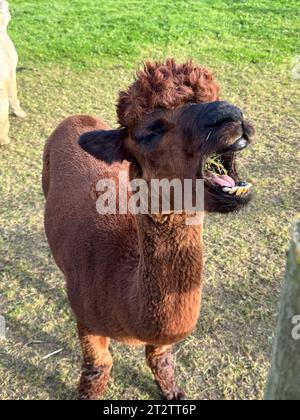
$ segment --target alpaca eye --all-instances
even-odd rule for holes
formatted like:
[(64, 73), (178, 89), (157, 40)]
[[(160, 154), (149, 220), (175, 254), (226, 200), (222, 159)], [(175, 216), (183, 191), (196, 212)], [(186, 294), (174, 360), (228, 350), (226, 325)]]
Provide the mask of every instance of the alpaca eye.
[(163, 123), (159, 120), (155, 121), (152, 125), (147, 128), (147, 131), (151, 133), (143, 135), (141, 135), (136, 137), (136, 139), (139, 144), (146, 145), (150, 145), (152, 142), (157, 141), (167, 132), (166, 127), (161, 124)]
[(154, 137), (159, 136), (160, 136), (164, 134), (165, 133), (165, 129), (163, 128), (162, 128), (158, 130), (154, 133), (153, 132), (153, 136), (156, 136)]
[(138, 143), (143, 145), (147, 145), (151, 143), (160, 139), (165, 132), (165, 130), (161, 130), (149, 134), (145, 136), (138, 137), (137, 139)]

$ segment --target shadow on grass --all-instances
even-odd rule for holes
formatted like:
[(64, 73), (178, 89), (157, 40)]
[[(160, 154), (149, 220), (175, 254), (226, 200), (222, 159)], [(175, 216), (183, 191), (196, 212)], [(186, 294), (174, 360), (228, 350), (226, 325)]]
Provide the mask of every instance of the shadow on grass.
[[(118, 388), (121, 385), (122, 390), (121, 393), (124, 397), (124, 399), (132, 399), (132, 391), (130, 391), (130, 396), (126, 391), (133, 387), (138, 390), (138, 394), (136, 399), (139, 399), (139, 396), (147, 394), (151, 400), (160, 400), (161, 396), (155, 383), (154, 378), (150, 372), (150, 369), (148, 375), (139, 369), (134, 367), (134, 361), (130, 360), (127, 364), (125, 357), (122, 361), (118, 361), (114, 363), (112, 371), (112, 378), (114, 382), (118, 384)], [(146, 365), (146, 359), (145, 362)]]
[[(76, 345), (74, 349), (70, 344), (70, 329), (72, 329), (71, 338), (76, 334), (76, 326), (73, 322), (71, 314), (67, 319), (59, 320), (59, 311), (70, 312), (64, 287), (63, 277), (56, 268), (48, 247), (43, 230), (24, 229), (19, 226), (14, 229), (0, 229), (0, 236), (5, 239), (5, 249), (1, 249), (0, 260), (0, 276), (5, 275), (9, 278), (13, 278), (13, 287), (23, 292), (20, 296), (16, 293), (14, 297), (2, 302), (9, 332), (8, 348), (2, 350), (0, 363), (6, 371), (10, 371), (11, 377), (16, 377), (31, 388), (30, 395), (39, 395), (41, 389), (47, 393), (49, 399), (76, 399), (76, 381), (72, 376), (80, 377), (80, 363), (79, 342), (76, 338)], [(157, 389), (151, 374), (147, 375), (132, 366), (132, 359), (126, 364), (126, 354), (123, 359), (115, 362), (112, 376), (115, 383), (122, 387), (124, 395), (128, 395), (126, 390), (133, 386), (137, 388), (141, 394), (147, 393), (154, 399), (159, 399), (160, 395)], [(33, 304), (39, 299), (54, 307), (48, 318), (42, 307), (36, 312), (23, 314), (21, 309), (28, 291)], [(62, 363), (62, 357), (68, 359), (68, 363), (73, 362), (74, 370), (70, 371), (70, 366), (65, 367), (72, 375), (70, 382), (61, 378), (60, 368), (57, 364)], [(55, 360), (42, 360), (42, 357), (60, 348), (64, 349), (61, 355), (55, 356)], [(39, 366), (31, 362), (32, 357), (40, 359)], [(53, 316), (59, 323), (59, 329), (57, 332), (58, 325), (51, 325)], [(13, 351), (20, 345), (20, 353), (17, 357)], [(51, 333), (45, 331), (45, 325), (51, 328)], [(52, 283), (56, 273), (59, 278)], [(63, 331), (67, 331), (68, 337), (64, 337)], [(4, 287), (8, 288), (12, 285), (6, 283)], [(13, 313), (20, 308), (16, 317)], [(114, 353), (114, 343), (111, 348)]]
[[(0, 235), (5, 241), (0, 254), (0, 276), (3, 277), (2, 286), (8, 294), (8, 299), (2, 296), (1, 309), (6, 318), (8, 330), (8, 342), (1, 351), (0, 362), (5, 371), (9, 371), (9, 381), (14, 382), (15, 377), (30, 387), (30, 396), (39, 395), (42, 390), (48, 394), (49, 399), (76, 399), (76, 384), (72, 385), (61, 379), (61, 373), (58, 366), (53, 367), (53, 363), (61, 362), (59, 355), (55, 360), (41, 360), (44, 356), (58, 349), (63, 348), (63, 356), (74, 359), (74, 349), (71, 348), (67, 338), (63, 339), (60, 331), (56, 331), (59, 319), (59, 311), (64, 310), (69, 311), (63, 285), (59, 288), (56, 283), (51, 285), (52, 278), (56, 271), (54, 264), (51, 260), (45, 237), (42, 230), (35, 231), (18, 225), (15, 229), (4, 228), (0, 229)], [(31, 362), (33, 357), (39, 359), (37, 366)], [(80, 363), (78, 360), (77, 367), (79, 376)], [(50, 327), (51, 333), (44, 331)], [(28, 311), (32, 300), (32, 309)], [(40, 307), (36, 302), (42, 302)], [(56, 322), (53, 327), (53, 317)], [(19, 350), (16, 356), (16, 350), (19, 346)], [(57, 307), (57, 316), (54, 314)], [(66, 325), (67, 331), (71, 328)], [(60, 324), (60, 329), (65, 326)], [(51, 307), (55, 306), (53, 312)], [(14, 395), (9, 396), (13, 399)]]
[[(59, 399), (70, 400), (76, 399), (76, 394), (75, 389), (70, 388), (60, 377), (60, 372), (58, 368), (54, 370), (48, 370), (43, 366), (37, 366), (27, 360), (22, 359), (9, 354), (6, 352), (2, 351), (0, 352), (1, 358), (1, 364), (5, 370), (10, 370), (17, 379), (26, 384), (30, 389), (30, 394), (33, 400), (35, 395), (39, 395), (41, 390), (47, 393), (49, 399), (55, 400), (57, 395), (60, 395)], [(15, 399), (14, 391), (9, 389), (7, 399)]]

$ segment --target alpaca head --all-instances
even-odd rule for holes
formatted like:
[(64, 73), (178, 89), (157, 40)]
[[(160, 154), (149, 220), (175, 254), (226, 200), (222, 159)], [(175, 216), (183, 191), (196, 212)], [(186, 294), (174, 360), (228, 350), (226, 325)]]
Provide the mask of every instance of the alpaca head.
[(226, 102), (219, 101), (219, 88), (212, 75), (207, 69), (194, 65), (191, 61), (179, 66), (171, 59), (163, 63), (146, 63), (143, 71), (138, 73), (135, 81), (126, 92), (121, 92), (117, 109), (120, 129), (88, 133), (81, 136), (79, 143), (82, 148), (93, 156), (110, 164), (117, 161), (128, 160), (131, 164), (130, 174), (132, 178), (141, 178), (149, 183), (153, 179), (183, 180), (188, 179), (204, 179), (205, 187), (205, 210), (213, 212), (228, 212), (236, 210), (248, 202), (251, 198), (250, 189), (238, 187), (239, 179), (236, 167), (236, 154), (247, 146), (254, 133), (253, 127), (244, 120), (242, 112), (236, 107)]
[(5, 0), (0, 0), (0, 29), (6, 29), (11, 19), (8, 2)]

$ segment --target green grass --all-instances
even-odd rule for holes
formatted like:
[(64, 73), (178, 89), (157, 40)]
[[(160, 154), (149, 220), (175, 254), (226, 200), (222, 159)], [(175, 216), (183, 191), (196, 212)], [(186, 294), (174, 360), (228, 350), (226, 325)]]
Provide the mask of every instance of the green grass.
[[(221, 84), (223, 97), (243, 108), (245, 115), (254, 122), (257, 130), (256, 141), (240, 160), (241, 171), (247, 180), (254, 183), (256, 193), (253, 202), (241, 215), (211, 216), (205, 222), (205, 286), (202, 311), (196, 332), (175, 348), (178, 380), (188, 391), (190, 397), (198, 399), (256, 399), (262, 397), (270, 361), (271, 346), (277, 311), (277, 305), (284, 269), (291, 220), (299, 207), (299, 105), (300, 81), (291, 78), (292, 59), (299, 51), (297, 33), (299, 33), (298, 2), (281, 0), (269, 1), (142, 1), (52, 0), (11, 0), (13, 16), (10, 32), (20, 55), (20, 66), (26, 68), (18, 75), (21, 101), (29, 117), (23, 121), (12, 118), (11, 137), (14, 143), (0, 150), (0, 314), (6, 316), (8, 327), (7, 340), (0, 343), (0, 399), (67, 399), (76, 397), (75, 388), (80, 366), (80, 352), (73, 318), (66, 299), (63, 277), (52, 260), (43, 230), (43, 212), (44, 202), (40, 187), (42, 150), (46, 138), (63, 118), (74, 113), (86, 113), (98, 115), (113, 126), (116, 122), (114, 106), (118, 91), (131, 81), (133, 71), (144, 58), (163, 58), (170, 55), (182, 60), (190, 57), (213, 68)], [(149, 399), (158, 397), (152, 377), (145, 363), (142, 350), (113, 343), (114, 369), (107, 398)], [(65, 349), (58, 355), (43, 361), (43, 356), (60, 348)]]
[(15, 19), (12, 25), (12, 30), (25, 64), (69, 63), (77, 67), (103, 68), (103, 61), (128, 67), (135, 61), (153, 56), (162, 57), (176, 52), (182, 57), (193, 57), (206, 61), (215, 60), (235, 63), (278, 64), (296, 54), (300, 27), (297, 0), (286, 2), (279, 0), (244, 1), (220, 0), (215, 1), (207, 0), (181, 0), (125, 1), (119, 0), (115, 1), (75, 0), (70, 1), (58, 0), (50, 3), (46, 0), (22, 1), (13, 1)]

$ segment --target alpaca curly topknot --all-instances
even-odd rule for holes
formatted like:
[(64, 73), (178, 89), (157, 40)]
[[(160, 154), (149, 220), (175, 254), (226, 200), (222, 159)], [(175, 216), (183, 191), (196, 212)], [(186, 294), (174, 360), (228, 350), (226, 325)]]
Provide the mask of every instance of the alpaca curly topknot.
[(117, 106), (117, 112), (119, 124), (124, 127), (132, 127), (146, 114), (151, 112), (157, 108), (173, 109), (189, 102), (198, 103), (215, 101), (219, 99), (219, 84), (214, 80), (212, 72), (202, 66), (196, 65), (190, 60), (183, 64), (177, 64), (174, 59), (168, 59), (165, 63), (159, 62), (145, 62), (143, 71), (138, 71), (135, 82), (125, 91), (120, 92), (119, 99)]

